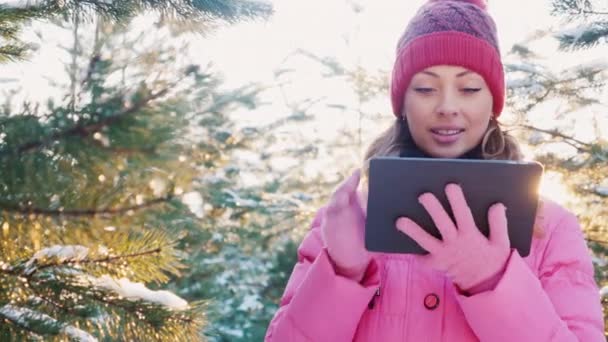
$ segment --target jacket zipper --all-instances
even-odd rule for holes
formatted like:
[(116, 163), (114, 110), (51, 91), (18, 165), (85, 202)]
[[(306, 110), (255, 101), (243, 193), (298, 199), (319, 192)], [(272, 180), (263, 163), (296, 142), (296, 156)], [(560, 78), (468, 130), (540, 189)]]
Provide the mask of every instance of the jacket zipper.
[(370, 310), (374, 308), (376, 303), (377, 298), (380, 296), (381, 292), (381, 288), (384, 283), (385, 283), (386, 271), (386, 265), (383, 261), (382, 265), (382, 269), (380, 278), (380, 282), (376, 291), (374, 295), (368, 304), (368, 309)]
[(376, 291), (374, 295), (368, 304), (368, 309), (373, 309), (375, 305), (376, 297), (379, 297), (380, 295), (380, 286), (379, 286)]

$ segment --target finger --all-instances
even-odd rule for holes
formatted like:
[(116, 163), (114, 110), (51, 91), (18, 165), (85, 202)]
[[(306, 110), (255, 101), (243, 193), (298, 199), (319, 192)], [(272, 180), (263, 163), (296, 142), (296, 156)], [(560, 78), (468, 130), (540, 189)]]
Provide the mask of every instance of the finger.
[(442, 238), (444, 241), (452, 239), (456, 237), (457, 231), (455, 226), (452, 220), (447, 213), (437, 198), (433, 194), (429, 193), (425, 193), (419, 197), (419, 201), (430, 215), (437, 228), (441, 234)]
[(492, 244), (504, 246), (510, 246), (510, 243), (508, 233), (508, 226), (506, 214), (506, 207), (501, 203), (497, 203), (490, 207), (488, 213), (489, 231), (490, 229), (489, 239)]
[(366, 189), (362, 189), (357, 192), (356, 200), (357, 198), (357, 203), (366, 217), (367, 213), (368, 193)]
[(327, 210), (328, 213), (333, 213), (337, 212), (341, 210), (348, 205), (349, 199), (349, 194), (345, 192), (335, 192), (331, 198), (328, 205)]
[(408, 218), (403, 217), (396, 220), (396, 226), (398, 230), (407, 235), (420, 245), (424, 249), (430, 253), (433, 253), (441, 248), (442, 242), (429, 234), (416, 223)]
[(464, 232), (469, 233), (477, 229), (470, 207), (468, 205), (462, 189), (458, 184), (448, 184), (445, 189), (445, 192), (451, 207), (459, 232)]
[(330, 199), (328, 206), (328, 210), (332, 211), (343, 207), (347, 205), (350, 200), (351, 196), (356, 194), (356, 190), (359, 182), (360, 176), (360, 170), (358, 169), (352, 173), (350, 177), (343, 181), (334, 191)]
[(359, 183), (360, 179), (360, 173), (361, 173), (360, 169), (356, 169), (336, 190), (336, 192), (346, 192), (350, 194), (351, 194), (355, 193)]

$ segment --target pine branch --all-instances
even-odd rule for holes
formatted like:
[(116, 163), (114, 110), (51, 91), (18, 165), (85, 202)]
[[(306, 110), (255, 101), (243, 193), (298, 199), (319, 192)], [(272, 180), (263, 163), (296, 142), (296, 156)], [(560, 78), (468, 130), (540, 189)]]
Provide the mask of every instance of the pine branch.
[(608, 15), (608, 12), (604, 12), (591, 10), (584, 10), (580, 13), (592, 15)]
[(592, 144), (586, 143), (575, 138), (564, 134), (560, 132), (556, 129), (551, 130), (538, 128), (531, 125), (521, 124), (523, 125), (518, 125), (518, 127), (543, 133), (566, 140), (567, 141), (573, 142), (584, 147), (585, 148), (577, 147), (578, 149), (587, 153), (591, 153), (591, 150), (593, 146)]
[(131, 206), (116, 208), (92, 209), (50, 209), (31, 207), (26, 207), (14, 204), (4, 202), (0, 202), (0, 209), (10, 212), (15, 212), (27, 215), (32, 214), (47, 216), (70, 217), (79, 217), (102, 216), (118, 215), (133, 211), (145, 209), (155, 205), (168, 202), (177, 196), (170, 194), (163, 197), (156, 198), (147, 202), (140, 204)]
[(552, 92), (554, 89), (555, 91), (555, 85), (550, 85), (552, 86), (547, 87), (545, 91), (541, 96), (536, 98), (535, 101), (532, 102), (527, 105), (523, 111), (525, 113), (526, 113), (530, 111), (539, 104), (543, 102)]
[(41, 312), (35, 311), (25, 307), (21, 307), (10, 304), (6, 304), (0, 308), (0, 317), (3, 317), (5, 322), (10, 322), (15, 325), (38, 336), (56, 336), (61, 334), (69, 337), (74, 340), (83, 341), (97, 341), (94, 337), (86, 332), (69, 324), (61, 322), (52, 317)]
[(80, 260), (70, 259), (57, 263), (44, 264), (36, 267), (36, 270), (40, 270), (53, 267), (58, 267), (67, 265), (88, 264), (97, 264), (108, 263), (123, 260), (156, 254), (160, 253), (163, 250), (159, 247), (153, 249), (145, 251), (134, 253), (122, 255), (113, 256), (109, 256), (104, 258), (96, 259), (84, 259)]
[(112, 147), (104, 145), (101, 141), (94, 139), (88, 139), (87, 142), (94, 146), (98, 148), (112, 153), (126, 155), (154, 155), (157, 153), (156, 146), (147, 147), (141, 148), (134, 148), (116, 147)]
[(53, 307), (59, 308), (59, 310), (60, 310), (66, 314), (70, 314), (74, 315), (76, 313), (68, 307), (59, 302), (54, 300), (50, 298), (40, 291), (38, 291), (36, 285), (31, 277), (26, 277), (26, 282), (28, 286), (28, 288), (32, 290), (40, 299), (48, 304)]
[(596, 23), (586, 24), (585, 27), (580, 27), (573, 31), (566, 31), (558, 33), (556, 36), (560, 42), (560, 46), (559, 49), (566, 51), (587, 48), (591, 48), (599, 44), (600, 42), (605, 41), (608, 36), (608, 22), (594, 22)]
[(590, 242), (594, 242), (596, 243), (608, 245), (608, 241), (600, 240), (589, 238), (585, 238), (586, 241)]
[[(146, 312), (134, 305), (125, 305), (130, 304), (120, 300), (116, 301), (110, 300), (98, 295), (92, 295), (91, 297), (95, 300), (100, 302), (111, 306), (116, 307), (129, 313), (134, 315), (141, 314), (145, 315)], [(195, 322), (193, 319), (181, 317), (182, 316), (179, 316), (172, 318), (186, 324), (191, 324)], [(157, 327), (150, 325), (151, 328), (155, 329)], [(143, 322), (150, 324), (144, 320)]]
[(24, 44), (12, 44), (0, 46), (0, 63), (11, 62), (25, 59), (26, 55), (26, 52), (30, 47)]
[(577, 145), (573, 142), (569, 140), (565, 140), (565, 139), (561, 141), (564, 143), (565, 143), (570, 146), (574, 148), (579, 152), (586, 153), (590, 153), (590, 151), (586, 149), (582, 148), (581, 147)]
[[(48, 290), (61, 284), (62, 291), (78, 295), (95, 302), (103, 304), (105, 310), (108, 312), (119, 310), (130, 315), (136, 319), (136, 323), (145, 325), (148, 328), (157, 333), (165, 329), (164, 327), (158, 325), (159, 319), (153, 318), (151, 314), (159, 314), (164, 317), (160, 319), (163, 325), (167, 324), (171, 320), (179, 322), (186, 325), (201, 325), (200, 315), (197, 311), (200, 309), (199, 304), (195, 303), (184, 309), (172, 309), (164, 304), (149, 301), (143, 298), (124, 297), (114, 289), (108, 288), (103, 285), (98, 284), (79, 281), (74, 282), (55, 279), (57, 278), (33, 279), (31, 288), (39, 294), (40, 290)], [(120, 324), (128, 324), (119, 319)], [(78, 305), (77, 301), (74, 305)]]
[[(573, 84), (582, 80), (587, 80), (591, 77), (601, 72), (601, 70), (593, 70), (592, 72), (580, 74), (576, 76), (565, 79), (554, 80), (555, 78), (536, 72), (526, 72), (529, 74), (541, 77), (547, 80), (545, 84), (543, 84), (544, 92), (542, 95), (535, 97), (532, 102), (531, 100), (523, 109), (517, 110), (522, 113), (527, 113), (543, 102), (548, 99), (550, 95), (555, 94), (559, 95), (578, 96), (578, 91), (571, 90)], [(581, 86), (577, 84), (577, 90), (595, 87), (595, 84)], [(516, 66), (507, 66), (515, 71), (519, 71)], [(509, 90), (525, 88), (521, 86), (519, 87), (513, 87)], [(567, 85), (571, 88), (566, 88)]]
[(9, 322), (22, 329), (37, 335), (49, 335), (53, 336), (58, 335), (61, 331), (61, 326), (56, 320), (47, 315), (25, 308), (18, 307), (11, 304), (6, 304), (0, 308), (0, 316), (5, 324)]
[(47, 146), (57, 140), (64, 139), (68, 137), (75, 136), (87, 137), (105, 127), (113, 124), (123, 119), (128, 116), (136, 113), (144, 107), (148, 103), (163, 96), (169, 92), (170, 86), (155, 93), (151, 94), (122, 111), (117, 114), (109, 116), (98, 122), (86, 125), (78, 125), (64, 131), (52, 134), (47, 137), (22, 144), (14, 149), (8, 149), (0, 153), (0, 156), (13, 152), (20, 154), (31, 152)]
[(608, 198), (608, 193), (603, 192), (596, 189), (587, 189), (583, 190), (579, 190), (582, 192), (604, 198)]
[(127, 20), (139, 13), (147, 11), (155, 11), (170, 17), (175, 17), (181, 20), (198, 20), (219, 18), (231, 22), (235, 21), (242, 17), (247, 18), (264, 17), (272, 14), (272, 6), (264, 2), (244, 0), (234, 1), (202, 0), (167, 0), (163, 1), (153, 0), (125, 0), (117, 1), (95, 0), (50, 0), (36, 6), (31, 6), (23, 8), (13, 8), (17, 10), (36, 10), (41, 11), (47, 16), (63, 14), (70, 18), (73, 13), (82, 13), (80, 20), (87, 19), (87, 16), (100, 15), (119, 21)]
[(28, 268), (24, 268), (19, 266), (9, 267), (0, 267), (0, 273), (9, 275), (22, 277), (27, 280), (32, 280), (36, 272), (39, 270), (55, 267), (59, 267), (68, 265), (87, 264), (99, 264), (115, 262), (144, 256), (148, 256), (159, 253), (163, 250), (159, 247), (153, 249), (127, 254), (111, 256), (95, 259), (67, 259), (60, 262), (50, 263), (39, 265), (29, 271)]

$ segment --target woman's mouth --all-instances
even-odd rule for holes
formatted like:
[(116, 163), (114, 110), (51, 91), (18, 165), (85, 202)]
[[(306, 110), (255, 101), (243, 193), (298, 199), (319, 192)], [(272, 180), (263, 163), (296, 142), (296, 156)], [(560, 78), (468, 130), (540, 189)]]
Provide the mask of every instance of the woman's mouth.
[(460, 128), (439, 128), (435, 129), (430, 130), (435, 141), (440, 144), (451, 144), (457, 141), (463, 134), (465, 130)]

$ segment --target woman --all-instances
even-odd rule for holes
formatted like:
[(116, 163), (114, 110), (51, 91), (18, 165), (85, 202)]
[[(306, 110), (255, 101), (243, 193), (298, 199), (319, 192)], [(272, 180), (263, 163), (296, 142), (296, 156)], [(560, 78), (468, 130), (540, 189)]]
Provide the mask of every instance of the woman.
[[(541, 200), (530, 255), (524, 258), (509, 246), (505, 208), (500, 202), (488, 210), (490, 234), (487, 239), (476, 227), (461, 188), (451, 183), (445, 190), (455, 217), (453, 221), (433, 194), (423, 194), (418, 200), (428, 212), (442, 235), (442, 240), (434, 238), (408, 218), (397, 219), (395, 228), (408, 235), (430, 253), (426, 255), (406, 255), (370, 253), (363, 247), (366, 191), (357, 192), (361, 172), (356, 172), (335, 190), (328, 205), (319, 210), (307, 235), (298, 250), (298, 258), (278, 310), (267, 331), (266, 341), (605, 341), (603, 321), (599, 293), (593, 277), (593, 267), (576, 216), (548, 199)], [(482, 1), (431, 0), (420, 9), (399, 41), (391, 83), (391, 100), (396, 119), (393, 125), (373, 142), (366, 153), (363, 174), (367, 173), (369, 158), (394, 155), (439, 158), (521, 159), (516, 140), (501, 130), (497, 121), (504, 104), (504, 76), (496, 35), (496, 28)]]

